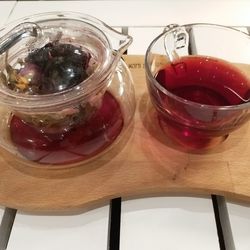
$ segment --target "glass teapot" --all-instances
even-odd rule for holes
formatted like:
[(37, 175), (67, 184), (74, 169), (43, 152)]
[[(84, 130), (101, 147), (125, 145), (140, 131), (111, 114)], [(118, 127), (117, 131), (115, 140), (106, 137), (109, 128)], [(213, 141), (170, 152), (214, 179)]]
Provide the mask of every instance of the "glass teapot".
[(25, 18), (7, 26), (0, 30), (0, 111), (1, 115), (0, 130), (0, 145), (21, 159), (33, 166), (58, 165), (78, 164), (94, 158), (115, 144), (129, 125), (133, 117), (135, 109), (135, 100), (133, 82), (129, 71), (121, 56), (132, 41), (131, 37), (117, 32), (102, 22), (90, 16), (77, 13), (55, 12), (40, 14)]

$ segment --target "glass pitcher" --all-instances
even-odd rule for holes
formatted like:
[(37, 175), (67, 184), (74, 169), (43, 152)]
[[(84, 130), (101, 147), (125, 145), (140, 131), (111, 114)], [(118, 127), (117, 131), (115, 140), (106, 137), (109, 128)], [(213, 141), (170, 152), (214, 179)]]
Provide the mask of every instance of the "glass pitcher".
[(44, 164), (64, 166), (69, 164), (74, 165), (94, 158), (115, 144), (129, 125), (133, 117), (135, 109), (135, 100), (133, 83), (130, 72), (121, 57), (132, 41), (131, 37), (120, 33), (93, 17), (78, 13), (54, 12), (31, 16), (8, 25), (0, 30), (0, 111), (1, 115), (0, 132), (0, 145), (16, 156), (33, 166), (44, 166)]

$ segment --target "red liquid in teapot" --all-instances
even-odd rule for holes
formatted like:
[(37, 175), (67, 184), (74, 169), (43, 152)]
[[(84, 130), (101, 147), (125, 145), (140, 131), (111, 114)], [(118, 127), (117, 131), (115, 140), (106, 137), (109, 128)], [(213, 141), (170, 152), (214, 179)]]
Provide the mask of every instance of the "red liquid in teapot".
[[(241, 73), (236, 67), (222, 60), (214, 58), (197, 56), (190, 56), (188, 57), (183, 57), (173, 63), (168, 65), (157, 73), (156, 80), (166, 89), (175, 95), (190, 101), (202, 104), (218, 106), (236, 105), (244, 103), (233, 91), (247, 100), (250, 96), (249, 85), (249, 81), (246, 76)], [(185, 124), (191, 125), (184, 125), (177, 121), (173, 115), (171, 118), (171, 111), (166, 115), (159, 114), (159, 119), (162, 129), (175, 138), (179, 142), (185, 146), (198, 149), (207, 147), (210, 143), (212, 137), (226, 136), (227, 132), (223, 130), (223, 126), (220, 126), (219, 122), (215, 116), (210, 119), (205, 110), (192, 109), (192, 106), (186, 107), (182, 104), (174, 101), (169, 97), (160, 92), (161, 98), (155, 101), (161, 106), (176, 113), (184, 114)], [(201, 129), (196, 126), (197, 122), (209, 125)], [(217, 123), (219, 129), (211, 129), (210, 125)], [(152, 96), (157, 96), (157, 94), (152, 92)]]
[(90, 119), (86, 123), (74, 127), (70, 130), (64, 133), (45, 133), (29, 124), (25, 123), (22, 119), (14, 115), (10, 122), (10, 130), (11, 138), (20, 153), (27, 159), (41, 163), (48, 164), (66, 164), (81, 161), (87, 159), (96, 155), (111, 145), (120, 133), (123, 127), (123, 123), (124, 123), (121, 109), (119, 104), (115, 98), (107, 91), (104, 95), (102, 105)]

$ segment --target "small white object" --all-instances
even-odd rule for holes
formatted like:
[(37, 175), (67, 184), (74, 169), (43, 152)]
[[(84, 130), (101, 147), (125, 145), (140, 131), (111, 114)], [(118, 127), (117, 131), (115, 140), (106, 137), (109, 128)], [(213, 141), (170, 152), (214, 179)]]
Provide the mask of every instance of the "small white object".
[(4, 212), (4, 208), (2, 207), (0, 207), (0, 225), (3, 217)]

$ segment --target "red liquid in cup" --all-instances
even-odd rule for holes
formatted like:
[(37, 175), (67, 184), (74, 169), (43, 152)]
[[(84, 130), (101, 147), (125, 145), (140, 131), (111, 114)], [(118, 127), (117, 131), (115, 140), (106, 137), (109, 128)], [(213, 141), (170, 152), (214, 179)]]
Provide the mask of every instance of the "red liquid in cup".
[(41, 163), (52, 164), (66, 164), (81, 161), (87, 159), (96, 155), (111, 145), (120, 133), (123, 127), (124, 122), (120, 106), (116, 99), (107, 91), (104, 95), (102, 105), (90, 119), (86, 123), (79, 125), (64, 133), (45, 133), (33, 126), (24, 122), (23, 120), (16, 116), (13, 116), (10, 122), (10, 133), (12, 141), (22, 155), (27, 159)]
[[(173, 94), (186, 100), (201, 104), (216, 106), (221, 106), (236, 105), (244, 103), (233, 91), (243, 98), (248, 99), (250, 95), (248, 78), (237, 68), (228, 62), (215, 58), (196, 56), (187, 56), (179, 59), (172, 64), (169, 64), (157, 73), (156, 78), (160, 85)], [(217, 138), (222, 136), (226, 138), (228, 133), (236, 127), (241, 125), (243, 121), (234, 124), (232, 128), (230, 115), (224, 111), (217, 111), (211, 108), (209, 112), (205, 107), (204, 109), (185, 104), (176, 100), (160, 91), (151, 88), (151, 97), (156, 106), (160, 106), (159, 119), (160, 125), (165, 132), (184, 146), (197, 149), (209, 147), (213, 138)], [(232, 113), (235, 118), (240, 114)]]

